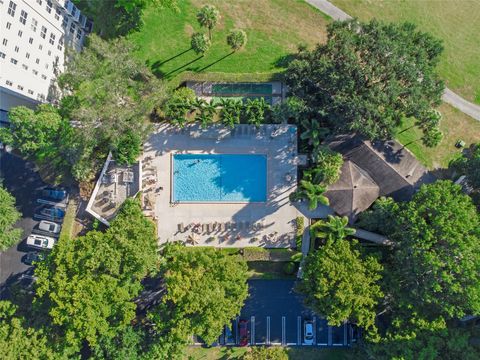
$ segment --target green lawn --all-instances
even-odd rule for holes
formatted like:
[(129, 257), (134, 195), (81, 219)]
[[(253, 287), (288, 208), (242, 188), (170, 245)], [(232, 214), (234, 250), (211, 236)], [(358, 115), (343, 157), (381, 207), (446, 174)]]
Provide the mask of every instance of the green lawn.
[[(258, 81), (267, 80), (273, 77), (284, 69), (286, 56), (296, 51), (298, 45), (302, 43), (311, 46), (326, 39), (325, 28), (329, 18), (301, 0), (242, 0), (230, 1), (214, 0), (210, 1), (190, 0), (179, 1), (180, 12), (176, 13), (171, 10), (158, 10), (153, 7), (146, 9), (143, 17), (144, 25), (140, 31), (130, 36), (139, 47), (138, 56), (149, 64), (157, 75), (178, 81), (188, 78), (206, 78), (214, 80), (243, 80)], [(196, 13), (201, 6), (208, 3), (214, 5), (220, 10), (221, 18), (217, 28), (213, 30), (212, 47), (203, 57), (194, 53), (190, 48), (190, 35), (201, 30), (196, 19)], [(234, 28), (244, 29), (249, 37), (246, 47), (234, 54), (226, 43), (227, 33)]]
[[(227, 360), (238, 360), (245, 352), (249, 351), (249, 347), (216, 347), (212, 348), (190, 347), (186, 351), (187, 358), (189, 355), (191, 360), (216, 360), (220, 359)], [(347, 358), (348, 349), (325, 349), (301, 347), (286, 348), (289, 359), (294, 360), (342, 360)]]
[[(455, 147), (456, 140), (462, 140), (466, 142), (467, 147), (472, 143), (480, 142), (480, 122), (473, 119), (447, 104), (442, 104), (439, 109), (443, 116), (441, 121), (440, 128), (444, 135), (444, 137), (440, 145), (434, 148), (428, 148), (422, 145), (419, 140), (407, 146), (422, 163), (431, 169), (436, 168), (446, 168), (451, 160), (461, 154), (461, 150)], [(401, 143), (405, 144), (420, 138), (421, 134), (418, 129), (414, 128), (400, 134), (397, 138)], [(409, 127), (410, 123), (406, 123), (405, 128)]]
[(400, 1), (390, 0), (330, 0), (337, 6), (349, 14), (363, 20), (367, 20), (375, 17), (379, 19), (391, 21), (409, 21), (416, 24), (421, 30), (429, 32), (444, 41), (445, 50), (439, 65), (439, 72), (446, 81), (448, 86), (469, 100), (480, 104), (480, 1), (470, 0), (455, 1), (451, 0), (404, 0)]

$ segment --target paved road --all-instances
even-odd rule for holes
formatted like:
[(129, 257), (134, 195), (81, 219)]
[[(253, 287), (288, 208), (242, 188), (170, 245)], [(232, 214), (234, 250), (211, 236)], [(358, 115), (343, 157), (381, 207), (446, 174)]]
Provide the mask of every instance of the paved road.
[(38, 222), (32, 219), (35, 206), (35, 190), (44, 184), (38, 175), (33, 170), (33, 164), (25, 161), (13, 155), (0, 151), (0, 178), (3, 179), (3, 185), (16, 199), (17, 208), (22, 214), (22, 219), (15, 225), (23, 230), (22, 242), (15, 246), (0, 254), (0, 285), (4, 284), (7, 280), (11, 280), (20, 274), (28, 270), (31, 267), (22, 263), (21, 259), (27, 251), (25, 244), (25, 239), (31, 232)]
[(249, 345), (286, 345), (290, 346), (303, 345), (303, 326), (306, 319), (312, 320), (314, 324), (314, 341), (317, 346), (346, 346), (350, 341), (351, 335), (349, 326), (332, 327), (328, 326), (327, 322), (314, 314), (303, 305), (301, 296), (294, 292), (295, 280), (249, 280), (249, 287), (250, 294), (242, 310), (239, 318), (232, 322), (233, 335), (226, 345), (233, 345), (238, 344), (237, 326), (240, 319), (248, 320), (248, 327), (250, 334)]
[[(451, 105), (464, 113), (477, 120), (480, 121), (480, 106), (472, 103), (466, 100), (452, 91), (451, 89), (446, 88), (442, 97), (443, 101)], [(326, 0), (306, 0), (306, 2), (317, 8), (321, 11), (329, 16), (335, 20), (347, 20), (352, 18), (351, 16), (345, 13), (345, 12)]]

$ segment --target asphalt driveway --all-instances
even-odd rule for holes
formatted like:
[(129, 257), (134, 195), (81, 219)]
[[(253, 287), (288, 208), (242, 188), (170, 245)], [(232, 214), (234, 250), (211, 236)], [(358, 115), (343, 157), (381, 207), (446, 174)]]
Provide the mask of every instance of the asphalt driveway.
[(16, 198), (16, 207), (21, 212), (22, 217), (15, 226), (23, 229), (22, 241), (17, 245), (0, 254), (0, 289), (4, 287), (5, 283), (12, 281), (21, 274), (29, 270), (32, 267), (22, 263), (21, 260), (28, 250), (25, 245), (25, 240), (32, 230), (38, 223), (33, 218), (36, 198), (35, 194), (37, 189), (44, 185), (40, 177), (34, 170), (34, 165), (14, 155), (0, 151), (0, 179), (2, 179), (3, 186)]

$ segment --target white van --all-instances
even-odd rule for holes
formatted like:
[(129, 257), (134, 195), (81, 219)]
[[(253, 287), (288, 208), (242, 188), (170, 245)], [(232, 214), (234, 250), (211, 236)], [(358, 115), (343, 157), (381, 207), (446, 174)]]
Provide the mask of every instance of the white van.
[(41, 230), (55, 234), (57, 234), (60, 232), (61, 226), (58, 224), (54, 222), (43, 220), (41, 221), (40, 222), (38, 228)]
[(36, 234), (32, 234), (30, 235), (29, 235), (26, 242), (27, 246), (29, 246), (38, 249), (44, 250), (48, 249), (52, 249), (55, 243), (55, 239), (51, 237)]

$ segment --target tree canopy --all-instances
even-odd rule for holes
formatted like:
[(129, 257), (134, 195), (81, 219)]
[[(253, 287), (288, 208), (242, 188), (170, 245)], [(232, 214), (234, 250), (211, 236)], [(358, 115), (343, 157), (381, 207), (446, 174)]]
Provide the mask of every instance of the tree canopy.
[[(310, 253), (306, 258), (300, 290), (305, 294), (306, 304), (319, 314), (323, 314), (331, 325), (340, 325), (345, 321), (350, 321), (366, 329), (373, 338), (376, 334), (375, 320), (376, 316), (376, 308), (383, 295), (378, 283), (381, 278), (382, 267), (374, 256), (362, 256), (358, 242), (344, 238), (349, 231), (331, 231), (326, 238), (326, 243), (320, 249)], [(343, 228), (346, 224), (341, 221), (338, 225)], [(330, 218), (330, 223), (335, 223), (334, 218)]]
[(473, 144), (470, 149), (464, 152), (463, 156), (453, 162), (453, 168), (460, 172), (462, 174), (466, 176), (467, 182), (474, 192), (480, 193), (480, 144)]
[(237, 256), (232, 256), (213, 248), (191, 249), (177, 243), (173, 243), (165, 248), (162, 253), (162, 262), (160, 274), (164, 280), (166, 292), (160, 305), (150, 313), (150, 317), (155, 325), (155, 330), (160, 339), (169, 338), (175, 343), (179, 341), (185, 342), (188, 336), (195, 335), (199, 336), (208, 344), (213, 343), (220, 335), (225, 325), (230, 325), (230, 321), (239, 314), (248, 293), (247, 278), (247, 265)]
[(80, 145), (75, 150), (74, 174), (77, 180), (85, 180), (92, 176), (99, 164), (98, 160), (103, 160), (110, 150), (116, 155), (120, 161), (131, 161), (139, 153), (141, 144), (149, 133), (149, 116), (155, 107), (163, 102), (166, 92), (162, 84), (145, 65), (139, 62), (131, 53), (136, 49), (129, 41), (123, 38), (107, 42), (92, 34), (87, 45), (81, 53), (74, 54), (72, 60), (67, 63), (66, 71), (60, 76), (59, 85), (68, 95), (63, 98), (61, 105), (62, 114), (74, 123), (76, 136), (80, 141)]
[(219, 20), (220, 16), (219, 12), (216, 8), (215, 6), (206, 4), (208, 5), (205, 5), (198, 11), (197, 15), (197, 19), (199, 23), (202, 27), (206, 27), (208, 30), (209, 36), (209, 40), (213, 39), (212, 38), (211, 32), (212, 30), (217, 24)]
[(480, 312), (480, 218), (470, 197), (462, 193), (461, 188), (450, 181), (438, 181), (433, 184), (422, 186), (410, 202), (403, 205), (395, 216), (396, 226), (386, 232), (397, 244), (390, 272), (394, 297), (402, 308), (412, 307), (426, 318), (442, 316), (448, 319), (461, 317), (467, 314), (475, 314)]
[(75, 239), (61, 238), (48, 258), (37, 267), (35, 273), (37, 277), (37, 306), (45, 308), (53, 327), (54, 334), (64, 339), (65, 346), (73, 352), (79, 351), (81, 345), (85, 340), (91, 349), (97, 347), (100, 340), (107, 341), (116, 337), (119, 332), (124, 331), (134, 318), (136, 306), (133, 301), (142, 288), (140, 282), (147, 274), (155, 271), (157, 261), (155, 229), (153, 223), (144, 217), (138, 200), (130, 199), (125, 202), (116, 218), (106, 232), (90, 231), (85, 236)]
[[(48, 359), (53, 359), (53, 352), (50, 346), (43, 330), (37, 330), (27, 326), (24, 318), (16, 314), (18, 308), (9, 301), (0, 301), (0, 341), (1, 357), (4, 359), (37, 359), (41, 360)], [(57, 354), (56, 359), (63, 358)]]
[(371, 139), (388, 139), (394, 136), (405, 117), (416, 117), (422, 124), (432, 108), (440, 104), (444, 85), (434, 71), (443, 48), (440, 41), (428, 34), (418, 31), (412, 23), (388, 24), (373, 20), (366, 24), (352, 19), (351, 21), (334, 22), (328, 26), (328, 38), (326, 44), (319, 45), (313, 51), (301, 50), (296, 59), (291, 62), (286, 73), (286, 80), (292, 94), (304, 100), (311, 111), (311, 117), (323, 123), (338, 132), (349, 131), (359, 132)]
[(17, 220), (19, 220), (21, 215), (20, 214), (15, 207), (15, 198), (6, 190), (0, 185), (0, 251), (4, 251), (15, 244), (21, 240), (22, 229), (17, 229), (13, 227)]
[(246, 45), (247, 39), (247, 35), (244, 30), (235, 29), (237, 30), (233, 30), (228, 34), (227, 39), (227, 44), (231, 47), (233, 51), (236, 51), (240, 49)]

